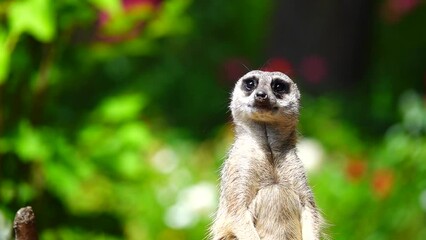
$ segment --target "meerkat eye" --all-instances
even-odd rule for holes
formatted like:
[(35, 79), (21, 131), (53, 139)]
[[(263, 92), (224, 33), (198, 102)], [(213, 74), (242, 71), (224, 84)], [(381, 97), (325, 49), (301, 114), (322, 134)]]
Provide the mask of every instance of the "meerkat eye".
[(254, 90), (257, 86), (258, 80), (256, 78), (252, 77), (251, 78), (245, 79), (243, 81), (243, 87), (246, 91), (250, 91)]
[(289, 83), (288, 83), (283, 80), (279, 79), (272, 80), (271, 87), (274, 92), (282, 94), (283, 93), (289, 93), (290, 89), (290, 87)]

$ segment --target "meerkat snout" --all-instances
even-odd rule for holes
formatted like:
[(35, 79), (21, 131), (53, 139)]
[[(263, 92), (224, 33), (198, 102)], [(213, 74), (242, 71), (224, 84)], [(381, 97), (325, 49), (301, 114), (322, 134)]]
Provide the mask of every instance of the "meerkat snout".
[(255, 100), (259, 102), (266, 102), (266, 101), (268, 98), (267, 92), (266, 94), (264, 91), (260, 90), (261, 91), (257, 91), (255, 95)]
[[(252, 107), (264, 110), (272, 110), (272, 109), (274, 106), (276, 101), (273, 101), (273, 104), (271, 101), (270, 97), (269, 97), (267, 92), (263, 90), (259, 90), (255, 92), (253, 97), (254, 99), (253, 105)], [(276, 106), (275, 109), (277, 109)]]

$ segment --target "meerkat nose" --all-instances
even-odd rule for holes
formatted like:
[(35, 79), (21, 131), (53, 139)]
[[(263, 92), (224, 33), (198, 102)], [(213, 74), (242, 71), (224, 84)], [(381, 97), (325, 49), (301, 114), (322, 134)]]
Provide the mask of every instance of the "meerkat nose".
[(265, 101), (268, 97), (267, 93), (266, 93), (263, 91), (257, 91), (255, 94), (255, 99), (259, 101)]

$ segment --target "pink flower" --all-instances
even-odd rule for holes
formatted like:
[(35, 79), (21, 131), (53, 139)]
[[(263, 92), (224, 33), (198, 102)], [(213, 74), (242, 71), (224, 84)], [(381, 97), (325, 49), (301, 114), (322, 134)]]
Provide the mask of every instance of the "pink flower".
[(300, 70), (302, 77), (306, 79), (308, 82), (316, 84), (322, 81), (328, 74), (328, 67), (326, 61), (323, 57), (315, 55), (311, 55), (303, 59), (301, 63)]
[(105, 11), (100, 11), (98, 15), (98, 17), (99, 25), (102, 26), (108, 23), (108, 22), (110, 18), (109, 14)]
[[(121, 1), (123, 12), (116, 15), (112, 16), (106, 11), (100, 11), (98, 17), (98, 21), (97, 38), (105, 42), (121, 42), (133, 39), (139, 36), (151, 14), (155, 10), (156, 10), (162, 1), (160, 0), (123, 0)], [(127, 24), (123, 24), (124, 21)], [(122, 26), (118, 28), (117, 26)], [(115, 24), (118, 22), (119, 24)]]
[(294, 73), (293, 67), (291, 63), (287, 60), (283, 58), (277, 57), (278, 58), (273, 58), (268, 61), (267, 63), (261, 70), (270, 72), (277, 71), (281, 72), (289, 76), (289, 77), (293, 77)]
[(127, 11), (144, 6), (149, 6), (154, 7), (158, 6), (161, 2), (160, 0), (121, 0), (123, 8)]
[(416, 8), (420, 3), (420, 1), (418, 0), (387, 0), (384, 5), (383, 8), (383, 12), (385, 20), (389, 22), (395, 22), (399, 21), (402, 17), (406, 15)]
[(238, 57), (234, 57), (227, 60), (226, 60), (222, 66), (222, 71), (223, 77), (226, 81), (234, 83), (236, 81), (246, 73), (250, 70), (246, 68), (249, 65), (247, 60), (243, 58)]

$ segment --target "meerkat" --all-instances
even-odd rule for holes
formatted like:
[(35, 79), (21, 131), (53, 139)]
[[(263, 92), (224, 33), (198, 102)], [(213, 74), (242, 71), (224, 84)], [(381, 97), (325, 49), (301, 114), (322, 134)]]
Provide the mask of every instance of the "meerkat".
[(212, 240), (226, 240), (230, 239), (247, 240), (315, 240), (320, 239), (323, 222), (314, 200), (313, 194), (308, 184), (303, 164), (298, 157), (296, 148), (297, 134), (296, 128), (298, 123), (300, 100), (300, 93), (295, 83), (286, 75), (280, 72), (267, 72), (256, 70), (248, 73), (238, 80), (234, 89), (230, 106), (235, 127), (235, 141), (222, 167), (219, 206), (211, 230)]

